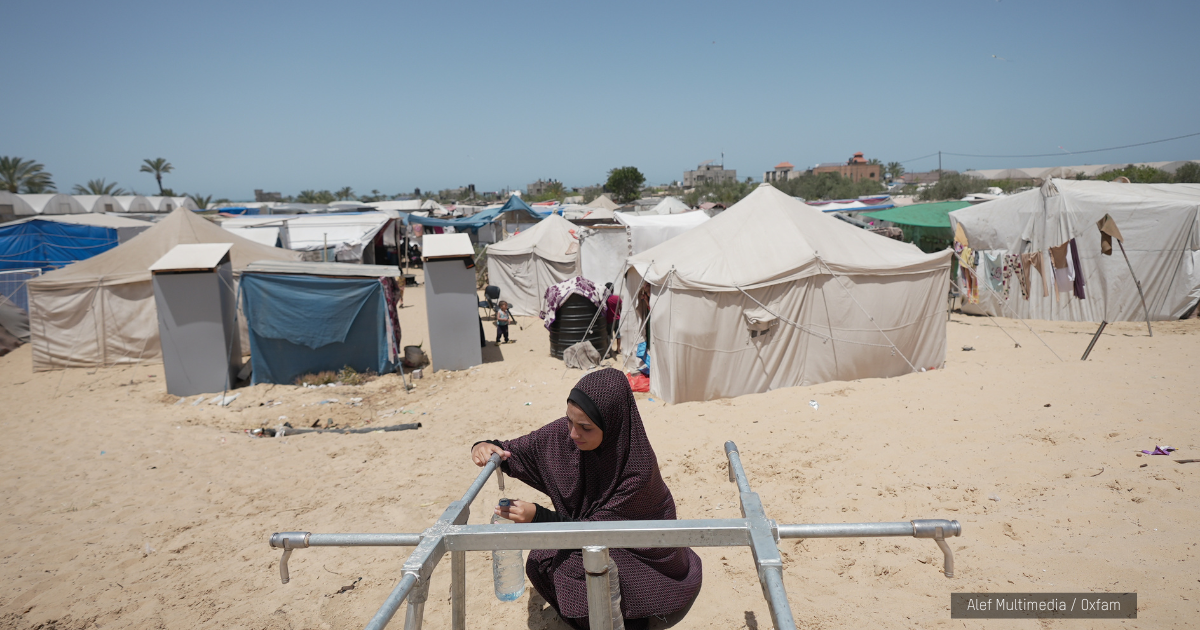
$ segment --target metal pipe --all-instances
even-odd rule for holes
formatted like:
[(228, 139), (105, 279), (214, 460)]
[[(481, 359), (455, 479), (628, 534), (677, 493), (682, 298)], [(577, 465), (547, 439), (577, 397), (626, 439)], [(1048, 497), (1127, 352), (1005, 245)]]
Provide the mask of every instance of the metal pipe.
[(406, 573), (393, 590), (380, 608), (365, 626), (365, 630), (383, 630), (390, 621), (400, 606), (418, 581), (416, 573)]
[(789, 538), (836, 538), (906, 536), (913, 537), (913, 527), (911, 522), (891, 522), (887, 523), (844, 523), (822, 524), (778, 524), (778, 535), (780, 539)]
[(500, 456), (498, 453), (493, 453), (475, 480), (465, 493), (462, 499), (464, 503), (469, 505), (474, 499), (488, 479), (492, 472), (499, 468)]
[[(590, 628), (608, 630), (624, 630), (623, 618), (619, 605), (619, 585), (614, 583), (616, 575), (616, 566), (611, 560), (607, 547), (601, 546), (584, 546), (582, 549), (585, 574)], [(614, 588), (616, 592), (616, 601), (614, 601)]]
[(413, 547), (419, 545), (424, 534), (414, 533), (346, 533), (344, 534), (311, 534), (308, 543), (308, 547), (325, 546), (349, 547), (368, 546), (384, 546)]
[(1102, 334), (1107, 325), (1107, 321), (1102, 321), (1084, 353), (1081, 359), (1082, 360), (1086, 361), (1090, 353)]
[(730, 481), (736, 482), (739, 492), (751, 492), (746, 475), (740, 461), (740, 456), (736, 444), (732, 441), (727, 441), (724, 446), (725, 451), (728, 459)]
[(451, 616), (453, 630), (465, 630), (466, 626), (466, 577), (465, 552), (451, 552)]
[(1134, 273), (1132, 265), (1120, 239), (1117, 239), (1118, 244), (1138, 290), (1146, 320), (1149, 336), (1153, 336), (1148, 309), (1145, 300), (1141, 284)]
[(404, 630), (421, 630), (423, 623), (423, 612), (425, 603), (427, 599), (429, 586), (428, 581), (419, 581), (410, 594), (408, 598), (408, 605), (405, 618)]
[(782, 568), (778, 566), (767, 566), (760, 571), (760, 576), (775, 630), (797, 630), (782, 579)]
[(750, 523), (745, 519), (696, 519), (668, 521), (613, 521), (593, 522), (537, 523), (514, 525), (464, 525), (448, 528), (442, 536), (448, 551), (480, 551), (526, 549), (575, 549), (597, 545), (616, 548), (659, 548), (692, 547), (745, 546), (750, 545)]

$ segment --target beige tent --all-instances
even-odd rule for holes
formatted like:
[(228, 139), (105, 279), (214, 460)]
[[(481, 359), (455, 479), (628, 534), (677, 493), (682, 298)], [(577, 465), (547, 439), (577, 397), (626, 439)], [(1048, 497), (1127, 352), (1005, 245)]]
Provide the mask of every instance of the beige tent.
[(535, 316), (541, 310), (545, 292), (549, 287), (579, 274), (579, 249), (575, 226), (561, 216), (551, 215), (533, 226), (510, 238), (487, 247), (489, 284), (500, 287), (500, 299), (508, 302), (514, 315)]
[(592, 201), (585, 205), (587, 207), (612, 211), (621, 206), (616, 203), (606, 194), (602, 194)]
[[(843, 222), (802, 203), (764, 183), (751, 194), (721, 214), (679, 236), (629, 258), (622, 323), (644, 321), (644, 307), (635, 298), (643, 282), (649, 285), (651, 389), (669, 403), (728, 397), (826, 381), (902, 375), (923, 368), (941, 367), (946, 356), (945, 307), (951, 251), (926, 255), (912, 245), (882, 237)], [(633, 335), (624, 332), (623, 350), (632, 351), (640, 340), (635, 322)]]
[(231, 258), (236, 273), (256, 260), (299, 260), (300, 253), (260, 245), (232, 234), (181, 207), (154, 226), (122, 245), (94, 257), (48, 273), (28, 282), (34, 371), (68, 367), (90, 367), (130, 363), (161, 357), (157, 317), (149, 267), (177, 244), (204, 243), (232, 243)]

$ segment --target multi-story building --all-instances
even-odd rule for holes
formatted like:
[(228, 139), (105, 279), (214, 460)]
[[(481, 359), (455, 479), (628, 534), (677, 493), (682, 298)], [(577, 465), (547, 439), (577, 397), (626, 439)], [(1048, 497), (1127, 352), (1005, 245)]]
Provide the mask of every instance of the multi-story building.
[(696, 170), (684, 171), (684, 187), (688, 188), (707, 183), (736, 182), (737, 180), (736, 170), (730, 169), (726, 169), (721, 165), (714, 164), (715, 160), (710, 160), (700, 163)]
[(540, 179), (535, 182), (527, 185), (526, 195), (530, 197), (537, 197), (547, 192), (552, 185), (559, 184), (561, 183), (556, 180), (544, 180)]
[(883, 166), (879, 164), (871, 164), (864, 157), (862, 152), (857, 152), (845, 163), (822, 163), (812, 169), (813, 174), (832, 172), (837, 173), (854, 181), (866, 180), (879, 181), (883, 178)]
[(775, 166), (774, 170), (764, 172), (763, 178), (763, 182), (771, 183), (776, 182), (782, 182), (797, 176), (802, 172), (794, 171), (794, 165), (785, 161)]
[(255, 202), (282, 202), (282, 194), (279, 192), (265, 192), (261, 189), (254, 189), (255, 198)]

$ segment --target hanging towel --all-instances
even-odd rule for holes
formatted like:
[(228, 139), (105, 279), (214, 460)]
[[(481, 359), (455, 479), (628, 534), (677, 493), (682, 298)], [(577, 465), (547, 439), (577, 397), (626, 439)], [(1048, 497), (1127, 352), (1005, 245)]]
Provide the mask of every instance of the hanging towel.
[(1085, 282), (1078, 252), (1076, 241), (1074, 238), (1069, 241), (1070, 249), (1070, 259), (1074, 273), (1073, 282), (1073, 288), (1075, 297), (1082, 299), (1086, 299), (1084, 290)]
[(1123, 243), (1123, 237), (1118, 228), (1115, 222), (1109, 214), (1105, 214), (1097, 223), (1097, 227), (1101, 233), (1101, 253), (1104, 255), (1112, 255), (1112, 239), (1116, 238), (1119, 242)]
[(1022, 254), (1022, 268), (1023, 272), (1022, 281), (1024, 287), (1026, 291), (1026, 300), (1031, 294), (1031, 281), (1033, 269), (1036, 269), (1041, 279), (1043, 291), (1043, 297), (1047, 297), (1049, 293), (1047, 275), (1044, 264), (1042, 251), (1029, 254)]
[(1049, 249), (1055, 284), (1055, 290), (1059, 293), (1069, 293), (1073, 291), (1073, 279), (1070, 272), (1068, 262), (1068, 255), (1069, 243), (1063, 243), (1062, 245), (1055, 247)]
[(996, 250), (995, 253), (985, 251), (980, 253), (982, 254), (981, 260), (984, 264), (984, 275), (993, 291), (999, 292), (1005, 288), (1005, 283), (1006, 279), (1004, 265), (1004, 255), (1003, 250)]

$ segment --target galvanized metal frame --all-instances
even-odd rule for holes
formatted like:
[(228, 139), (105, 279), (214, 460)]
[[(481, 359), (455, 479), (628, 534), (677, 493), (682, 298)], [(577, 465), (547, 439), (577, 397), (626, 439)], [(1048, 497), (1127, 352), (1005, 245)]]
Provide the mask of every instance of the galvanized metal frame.
[(776, 542), (784, 538), (828, 538), (906, 536), (934, 539), (944, 554), (944, 576), (953, 577), (953, 554), (944, 538), (962, 535), (959, 521), (936, 519), (883, 523), (809, 524), (780, 525), (766, 517), (759, 495), (751, 490), (735, 443), (725, 442), (730, 480), (738, 485), (742, 518), (719, 519), (546, 523), (515, 525), (467, 525), (471, 504), (491, 474), (497, 472), (503, 488), (498, 454), (494, 454), (462, 498), (452, 503), (433, 525), (420, 534), (316, 534), (305, 532), (282, 532), (271, 535), (270, 546), (283, 549), (279, 570), (284, 584), (290, 581), (286, 563), (294, 549), (322, 546), (403, 546), (416, 547), (403, 566), (401, 578), (365, 629), (383, 630), (406, 600), (405, 630), (421, 630), (431, 574), (446, 552), (451, 554), (452, 629), (465, 630), (465, 551), (532, 549), (583, 549), (589, 604), (589, 624), (594, 628), (623, 630), (616, 565), (609, 555), (608, 548), (649, 548), (750, 546), (775, 629), (796, 630), (783, 582), (783, 561)]

